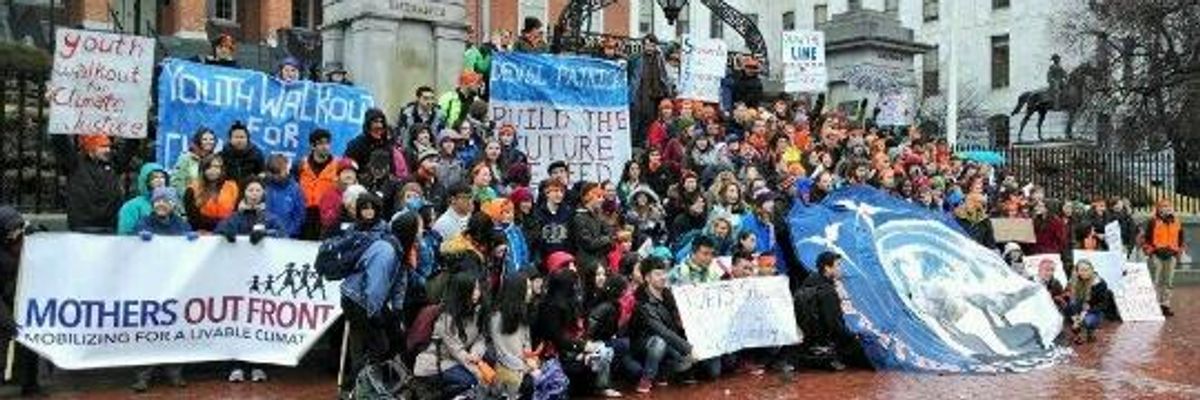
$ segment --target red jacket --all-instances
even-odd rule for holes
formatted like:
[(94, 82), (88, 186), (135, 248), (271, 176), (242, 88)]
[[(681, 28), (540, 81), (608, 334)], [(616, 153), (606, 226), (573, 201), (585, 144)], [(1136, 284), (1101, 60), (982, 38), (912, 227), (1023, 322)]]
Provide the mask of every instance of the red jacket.
[(661, 119), (657, 119), (651, 123), (648, 129), (647, 136), (647, 141), (648, 148), (655, 148), (661, 150), (669, 138), (669, 132), (666, 124)]
[(1029, 254), (1033, 255), (1042, 254), (1061, 254), (1069, 248), (1070, 244), (1070, 236), (1066, 221), (1063, 217), (1051, 217), (1037, 225), (1035, 230), (1036, 242), (1029, 247)]

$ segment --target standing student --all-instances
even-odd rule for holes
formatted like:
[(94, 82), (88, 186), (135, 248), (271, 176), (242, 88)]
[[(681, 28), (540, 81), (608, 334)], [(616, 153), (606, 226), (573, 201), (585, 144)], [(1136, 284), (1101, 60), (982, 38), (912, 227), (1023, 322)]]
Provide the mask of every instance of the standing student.
[(157, 188), (166, 187), (169, 183), (169, 178), (167, 172), (159, 163), (146, 163), (141, 167), (136, 184), (135, 190), (137, 196), (125, 202), (121, 207), (118, 214), (117, 229), (117, 235), (127, 235), (135, 233), (135, 227), (142, 218), (149, 215), (153, 212), (153, 205), (151, 199), (153, 193)]
[(79, 153), (70, 152), (65, 163), (69, 171), (66, 192), (67, 225), (71, 231), (87, 233), (110, 234), (116, 230), (117, 215), (123, 195), (117, 173), (112, 162), (113, 153), (110, 138), (101, 134), (78, 137)]
[[(19, 212), (9, 206), (0, 206), (0, 343), (8, 343), (16, 337), (18, 325), (14, 315), (12, 315), (20, 266), (21, 255), (25, 238), (27, 224)], [(13, 341), (15, 351), (12, 360), (13, 381), (20, 385), (20, 397), (41, 395), (41, 387), (38, 382), (38, 355), (22, 344)]]
[(1187, 250), (1182, 223), (1174, 213), (1174, 209), (1170, 200), (1163, 199), (1158, 202), (1154, 215), (1147, 224), (1145, 231), (1147, 236), (1143, 250), (1149, 258), (1150, 270), (1153, 275), (1159, 302), (1164, 316), (1170, 317), (1174, 315), (1170, 302), (1175, 268), (1178, 264), (1182, 254)]
[(267, 167), (267, 174), (263, 181), (266, 191), (266, 203), (267, 211), (278, 218), (285, 236), (291, 238), (298, 238), (305, 218), (305, 202), (304, 195), (296, 181), (290, 178), (290, 168), (286, 156), (279, 153), (270, 157)]
[(189, 224), (195, 229), (204, 232), (212, 232), (218, 223), (232, 214), (236, 208), (239, 195), (238, 185), (233, 181), (226, 178), (223, 160), (218, 156), (212, 155), (201, 160), (199, 167), (202, 173), (187, 189), (184, 198), (184, 205)]
[(332, 148), (332, 134), (326, 129), (316, 129), (309, 136), (310, 152), (295, 165), (293, 174), (296, 178), (303, 194), (306, 208), (304, 222), (301, 227), (300, 239), (315, 240), (321, 236), (321, 202), (327, 193), (336, 189), (339, 179), (339, 166), (331, 152)]
[(213, 131), (202, 126), (192, 136), (189, 142), (187, 151), (178, 158), (170, 174), (172, 187), (176, 189), (177, 193), (183, 193), (201, 174), (200, 162), (205, 158), (215, 154), (215, 150), (217, 143), (217, 137)]

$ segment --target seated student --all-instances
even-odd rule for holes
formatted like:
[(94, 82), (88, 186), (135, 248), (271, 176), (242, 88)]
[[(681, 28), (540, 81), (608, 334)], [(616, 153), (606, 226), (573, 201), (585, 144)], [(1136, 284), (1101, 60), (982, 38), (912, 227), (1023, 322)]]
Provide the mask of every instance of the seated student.
[(611, 388), (610, 369), (613, 354), (612, 349), (599, 342), (585, 340), (583, 325), (583, 306), (580, 301), (579, 284), (579, 276), (574, 269), (564, 268), (551, 273), (548, 280), (546, 293), (539, 307), (533, 327), (534, 340), (550, 354), (557, 357), (573, 384), (572, 391), (590, 387), (595, 395), (607, 398), (621, 397), (621, 393)]
[(413, 372), (415, 376), (426, 378), (437, 377), (441, 382), (444, 393), (451, 396), (466, 391), (482, 382), (482, 373), (480, 368), (486, 349), (486, 341), (479, 323), (480, 301), (482, 297), (482, 285), (477, 275), (467, 272), (457, 272), (448, 279), (441, 313), (434, 324), (432, 337), (435, 341), (418, 355), (414, 363)]
[[(152, 211), (149, 215), (143, 216), (131, 230), (138, 233), (143, 241), (150, 241), (154, 235), (164, 235), (173, 236), (186, 235), (189, 240), (194, 240), (197, 236), (183, 217), (179, 216), (177, 210), (178, 198), (174, 189), (163, 185), (154, 189), (150, 198)], [(176, 387), (185, 387), (186, 383), (182, 376), (182, 365), (150, 366), (139, 370), (131, 389), (139, 393), (146, 391), (156, 371), (163, 370), (170, 384)]]
[(1106, 283), (1099, 275), (1095, 273), (1093, 265), (1088, 260), (1080, 260), (1076, 265), (1074, 277), (1069, 285), (1070, 301), (1066, 309), (1067, 316), (1071, 318), (1073, 331), (1078, 334), (1075, 339), (1076, 343), (1091, 342), (1095, 340), (1094, 332), (1105, 318), (1116, 319), (1113, 295)]
[(677, 373), (685, 371), (690, 368), (692, 347), (687, 341), (678, 316), (678, 310), (667, 284), (666, 262), (658, 257), (650, 257), (642, 262), (641, 273), (645, 283), (636, 295), (637, 304), (631, 322), (630, 336), (634, 351), (643, 357), (642, 374), (636, 389), (638, 393), (649, 393), (657, 381), (663, 386), (667, 380), (665, 375), (660, 376), (660, 366), (666, 365), (671, 367), (671, 371)]
[(1050, 295), (1056, 306), (1060, 312), (1064, 312), (1069, 299), (1069, 294), (1062, 284), (1054, 277), (1055, 263), (1050, 260), (1043, 260), (1038, 266), (1038, 270), (1037, 275), (1033, 277), (1033, 280), (1044, 286)]
[(540, 360), (536, 351), (532, 345), (528, 317), (533, 296), (526, 274), (519, 275), (505, 280), (497, 300), (489, 309), (488, 329), (496, 364), (497, 384), (501, 392), (513, 399), (521, 398), (522, 393), (528, 394), (528, 389), (523, 392), (522, 388), (532, 388), (524, 383), (540, 372)]
[(712, 238), (706, 235), (702, 235), (695, 238), (691, 244), (691, 253), (689, 257), (670, 271), (668, 278), (671, 285), (685, 285), (706, 283), (719, 281), (724, 273), (713, 261), (715, 256), (715, 245)]
[(805, 334), (805, 339), (801, 346), (805, 349), (812, 350), (820, 348), (832, 350), (831, 358), (828, 362), (829, 367), (839, 371), (846, 368), (843, 360), (855, 355), (857, 348), (857, 338), (846, 327), (841, 306), (841, 300), (837, 292), (835, 282), (841, 278), (840, 267), (840, 256), (832, 252), (822, 252), (817, 259), (816, 273), (809, 274), (795, 295), (795, 307), (798, 323)]
[(642, 367), (633, 356), (630, 350), (630, 340), (627, 333), (629, 318), (622, 318), (622, 298), (630, 284), (623, 276), (617, 275), (607, 278), (596, 297), (596, 303), (588, 312), (585, 336), (590, 340), (602, 342), (614, 351), (614, 359), (619, 361), (624, 373), (634, 377), (642, 377)]
[(167, 170), (157, 163), (146, 163), (141, 168), (138, 176), (136, 190), (137, 196), (125, 202), (118, 211), (117, 235), (130, 235), (138, 232), (135, 228), (142, 218), (153, 213), (153, 206), (151, 198), (155, 189), (169, 185)]

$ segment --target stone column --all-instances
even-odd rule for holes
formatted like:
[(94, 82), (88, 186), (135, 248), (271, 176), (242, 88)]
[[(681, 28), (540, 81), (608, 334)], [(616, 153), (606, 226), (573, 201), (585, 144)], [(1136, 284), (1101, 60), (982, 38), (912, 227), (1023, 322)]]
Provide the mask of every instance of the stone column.
[(431, 81), (436, 82), (437, 88), (441, 91), (446, 91), (456, 87), (458, 77), (464, 69), (463, 57), (466, 47), (466, 33), (462, 26), (446, 25), (439, 24), (434, 26), (433, 35), (436, 45), (436, 55), (435, 66), (436, 76), (432, 77)]

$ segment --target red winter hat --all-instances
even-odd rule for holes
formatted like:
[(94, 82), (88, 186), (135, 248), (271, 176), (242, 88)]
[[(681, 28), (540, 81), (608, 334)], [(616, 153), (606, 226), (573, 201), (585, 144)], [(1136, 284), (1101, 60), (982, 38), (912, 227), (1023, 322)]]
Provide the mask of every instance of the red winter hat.
[(346, 169), (350, 169), (357, 172), (359, 170), (359, 166), (357, 164), (353, 159), (348, 158), (344, 158), (339, 160), (337, 165), (339, 172)]
[(568, 264), (574, 262), (575, 258), (573, 255), (563, 251), (559, 251), (551, 254), (547, 257), (546, 264), (547, 274), (553, 274), (567, 267)]
[(512, 192), (509, 196), (509, 200), (514, 204), (520, 205), (523, 202), (533, 202), (533, 197), (531, 191), (526, 187), (519, 187)]

